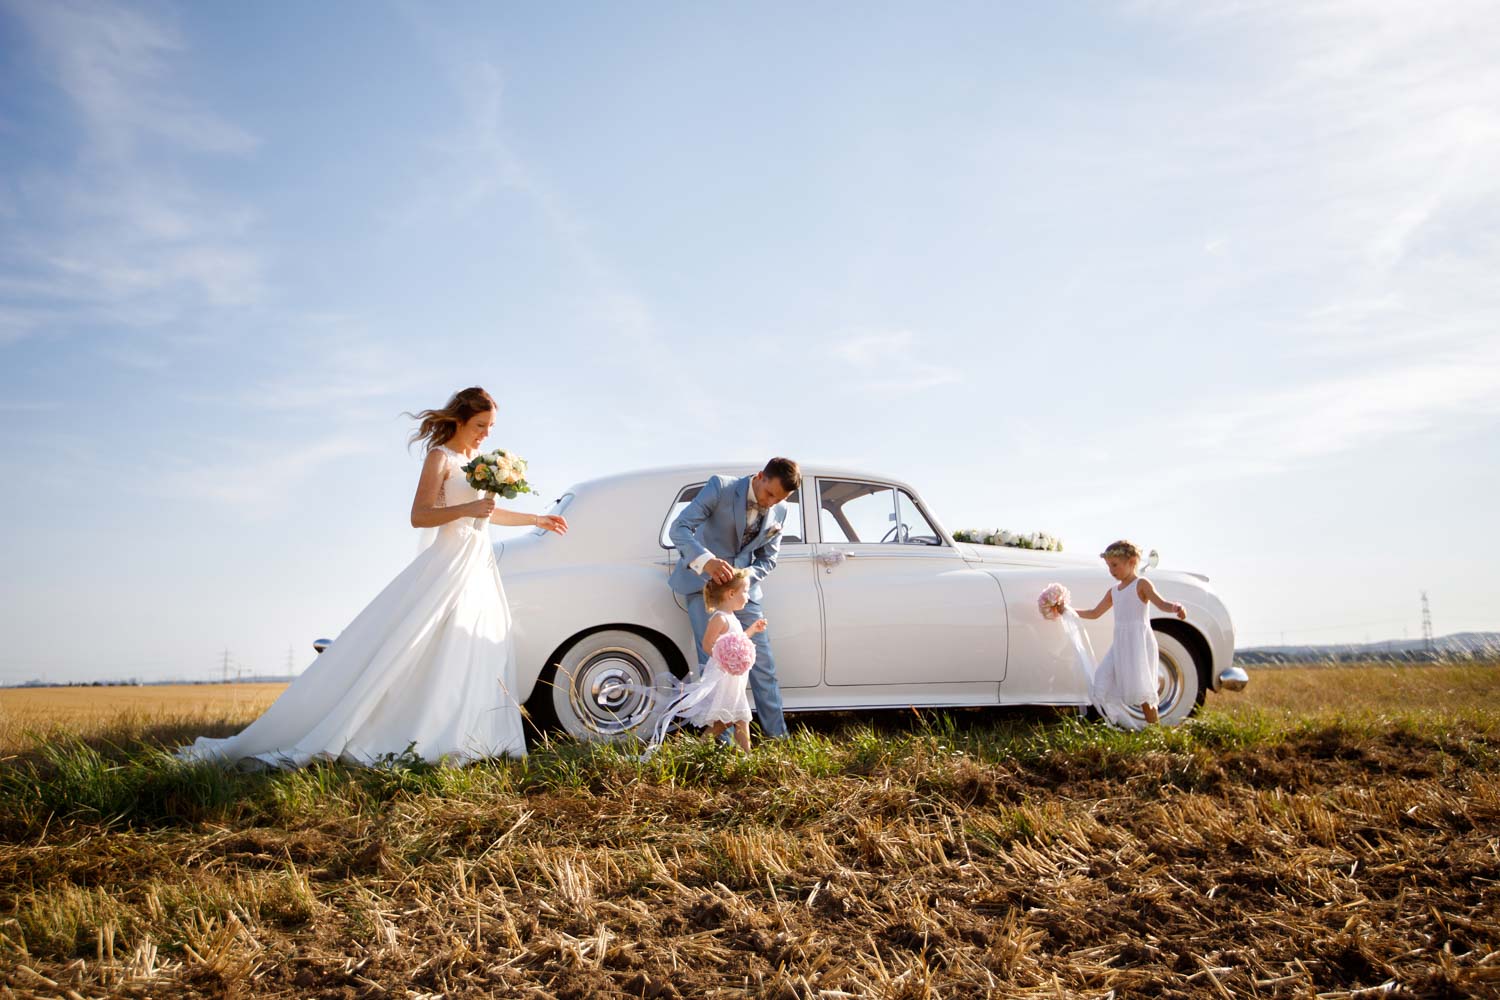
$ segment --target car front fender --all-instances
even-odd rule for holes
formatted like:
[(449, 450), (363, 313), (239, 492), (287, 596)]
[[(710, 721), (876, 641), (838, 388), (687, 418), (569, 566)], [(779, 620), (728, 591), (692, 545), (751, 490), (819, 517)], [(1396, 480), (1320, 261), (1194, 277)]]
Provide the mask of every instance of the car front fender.
[(622, 564), (589, 564), (540, 569), (504, 576), (504, 584), (511, 612), (516, 655), (516, 683), (521, 702), (527, 701), (552, 657), (577, 635), (606, 627), (623, 627), (663, 635), (687, 663), (693, 645), (689, 618), (676, 601), (667, 583), (667, 566), (653, 563), (644, 565)]

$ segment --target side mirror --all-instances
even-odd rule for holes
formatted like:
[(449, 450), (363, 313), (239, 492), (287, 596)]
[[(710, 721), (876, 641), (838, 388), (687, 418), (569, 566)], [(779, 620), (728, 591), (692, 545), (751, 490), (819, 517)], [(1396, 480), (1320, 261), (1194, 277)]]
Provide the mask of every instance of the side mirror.
[(316, 653), (320, 654), (332, 645), (333, 640), (326, 638), (320, 638), (313, 641), (313, 647)]
[(1145, 566), (1142, 572), (1147, 572), (1156, 568), (1159, 563), (1159, 556), (1157, 550), (1151, 549), (1148, 554)]

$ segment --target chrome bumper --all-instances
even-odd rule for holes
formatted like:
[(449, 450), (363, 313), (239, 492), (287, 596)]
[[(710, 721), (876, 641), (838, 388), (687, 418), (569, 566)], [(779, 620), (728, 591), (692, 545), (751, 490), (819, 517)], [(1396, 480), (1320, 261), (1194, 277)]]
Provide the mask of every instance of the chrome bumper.
[(1222, 671), (1219, 676), (1216, 690), (1225, 690), (1235, 692), (1243, 691), (1249, 683), (1249, 676), (1245, 670), (1236, 666), (1230, 666)]

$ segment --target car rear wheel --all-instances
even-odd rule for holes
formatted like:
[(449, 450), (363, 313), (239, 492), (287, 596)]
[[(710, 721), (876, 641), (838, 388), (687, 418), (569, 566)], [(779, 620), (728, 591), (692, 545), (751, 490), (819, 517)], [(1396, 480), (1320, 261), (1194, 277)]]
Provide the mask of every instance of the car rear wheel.
[(591, 633), (576, 640), (565, 652), (550, 675), (550, 686), (540, 691), (560, 730), (580, 740), (612, 740), (627, 736), (649, 718), (657, 700), (648, 692), (657, 676), (671, 673), (670, 664), (657, 646), (648, 637), (629, 631), (612, 629)]

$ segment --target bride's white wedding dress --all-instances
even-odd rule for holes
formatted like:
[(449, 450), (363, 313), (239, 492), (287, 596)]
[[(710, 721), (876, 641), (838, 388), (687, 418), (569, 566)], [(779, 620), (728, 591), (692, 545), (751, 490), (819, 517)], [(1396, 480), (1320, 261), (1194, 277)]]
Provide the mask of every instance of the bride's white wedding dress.
[[(280, 767), (302, 766), (315, 759), (370, 763), (408, 750), (430, 762), (460, 763), (481, 758), (525, 755), (523, 726), (514, 690), (515, 666), (510, 614), (486, 524), (468, 516), (440, 526), (433, 541), (346, 628), (335, 642), (249, 727), (227, 739), (202, 738), (177, 752), (183, 760), (256, 761)], [(483, 496), (466, 482), (461, 455), (439, 446), (446, 462), (439, 504), (452, 507)]]

